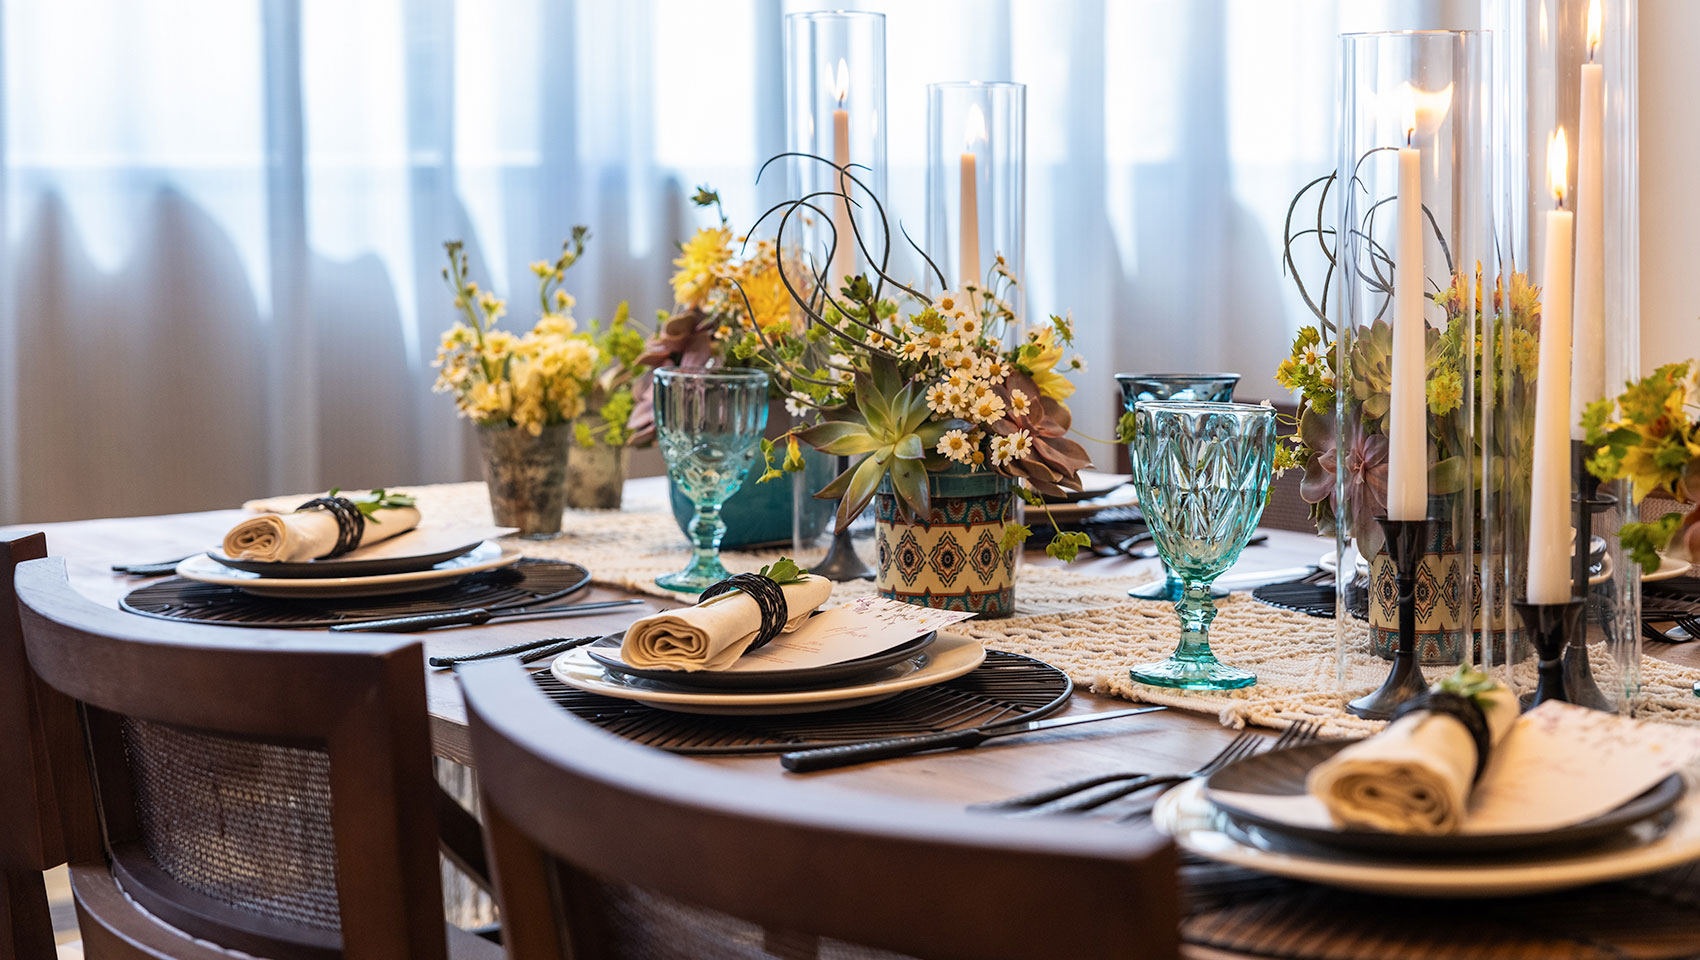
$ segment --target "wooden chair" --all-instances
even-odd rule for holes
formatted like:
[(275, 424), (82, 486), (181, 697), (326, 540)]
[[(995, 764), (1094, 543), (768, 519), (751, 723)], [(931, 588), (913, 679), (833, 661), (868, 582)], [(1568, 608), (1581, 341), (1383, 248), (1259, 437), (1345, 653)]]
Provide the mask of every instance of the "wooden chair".
[[(13, 585), (14, 568), (21, 562), (46, 556), (45, 538), (39, 533), (0, 543), (0, 772), (0, 908), (0, 956), (31, 960), (51, 960), (55, 955), (55, 939), (42, 872), (65, 863), (64, 848), (48, 759), (48, 733), (41, 716), (42, 705), (27, 662)], [(74, 731), (74, 724), (62, 723), (63, 728)]]
[(86, 764), (54, 764), (82, 771), (59, 784), (72, 882), (87, 958), (225, 960), (240, 953), (282, 960), (439, 960), (448, 956), (498, 957), (501, 948), (444, 924), (437, 854), (437, 795), (431, 772), (421, 649), (418, 641), (177, 624), (140, 617), (96, 604), (71, 589), (60, 559), (21, 564), (15, 578), (28, 661), (43, 685), (79, 710)]
[(551, 705), (513, 662), (486, 662), (460, 667), (507, 947), (513, 960), (755, 960), (759, 958), (926, 958), (930, 960), (1028, 960), (1041, 957), (1133, 960), (1177, 956), (1179, 914), (1175, 856), (1171, 845), (1148, 829), (1079, 822), (1025, 821), (849, 793), (819, 784), (760, 779), (672, 756), (609, 735)]

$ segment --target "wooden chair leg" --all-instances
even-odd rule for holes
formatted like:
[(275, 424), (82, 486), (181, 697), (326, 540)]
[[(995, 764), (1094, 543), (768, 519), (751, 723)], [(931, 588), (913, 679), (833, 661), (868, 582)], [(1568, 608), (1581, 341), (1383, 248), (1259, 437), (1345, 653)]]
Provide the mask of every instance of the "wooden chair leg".
[(54, 932), (42, 874), (37, 871), (9, 869), (0, 872), (0, 949), (0, 954), (24, 960), (54, 960), (56, 953)]

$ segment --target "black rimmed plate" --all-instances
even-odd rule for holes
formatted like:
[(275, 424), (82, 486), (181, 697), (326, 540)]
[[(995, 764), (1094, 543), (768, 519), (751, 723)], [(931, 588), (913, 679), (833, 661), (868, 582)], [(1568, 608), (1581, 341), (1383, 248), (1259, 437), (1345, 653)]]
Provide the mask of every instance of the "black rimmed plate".
[(624, 633), (604, 637), (584, 649), (586, 655), (613, 675), (662, 683), (672, 686), (729, 691), (763, 691), (820, 687), (859, 679), (907, 660), (927, 647), (936, 639), (936, 632), (929, 632), (880, 652), (856, 659), (806, 668), (738, 671), (686, 671), (633, 668), (619, 659), (617, 653), (623, 639)]
[(1254, 756), (1231, 764), (1207, 778), (1204, 785), (1205, 797), (1232, 820), (1281, 836), (1355, 852), (1406, 857), (1441, 858), (1531, 852), (1558, 845), (1579, 846), (1610, 837), (1637, 823), (1669, 810), (1685, 793), (1684, 781), (1676, 773), (1616, 808), (1582, 823), (1537, 832), (1419, 835), (1363, 830), (1343, 830), (1292, 823), (1235, 803), (1225, 793), (1295, 796), (1306, 794), (1305, 781), (1311, 769), (1355, 741), (1336, 741), (1316, 743)]
[(1084, 470), (1078, 475), (1083, 487), (1080, 491), (1067, 490), (1055, 495), (1045, 495), (1044, 499), (1050, 504), (1071, 503), (1104, 497), (1132, 481), (1131, 474), (1113, 474), (1096, 471)]
[[(233, 559), (224, 556), (221, 550), (208, 551), (207, 555), (220, 564), (231, 568), (272, 578), (298, 579), (379, 576), (410, 573), (430, 569), (438, 564), (464, 555), (481, 546), (485, 540), (480, 539), (426, 552), (366, 558), (352, 556), (299, 562), (277, 562)], [(393, 540), (400, 541), (410, 534), (401, 534)], [(383, 547), (391, 542), (384, 541), (374, 546)]]

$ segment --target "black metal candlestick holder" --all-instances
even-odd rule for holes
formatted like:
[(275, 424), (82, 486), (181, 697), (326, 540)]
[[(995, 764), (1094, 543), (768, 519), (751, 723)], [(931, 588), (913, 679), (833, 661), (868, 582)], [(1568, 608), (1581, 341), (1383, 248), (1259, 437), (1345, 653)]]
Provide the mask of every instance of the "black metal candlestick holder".
[(1390, 719), (1399, 705), (1425, 693), (1429, 687), (1416, 662), (1416, 586), (1418, 567), (1432, 535), (1432, 520), (1393, 520), (1378, 516), (1394, 570), (1398, 595), (1399, 638), (1389, 675), (1378, 690), (1347, 703), (1347, 711), (1356, 716), (1376, 720)]
[(1529, 708), (1549, 700), (1574, 703), (1567, 690), (1564, 654), (1572, 639), (1578, 636), (1586, 601), (1581, 596), (1562, 603), (1540, 604), (1523, 601), (1513, 601), (1513, 605), (1523, 622), (1537, 653), (1537, 688), (1525, 706)]
[(1615, 505), (1619, 502), (1614, 494), (1600, 492), (1601, 481), (1585, 468), (1589, 449), (1583, 441), (1572, 440), (1572, 471), (1577, 480), (1573, 500), (1575, 512), (1576, 539), (1573, 551), (1573, 594), (1584, 601), (1584, 607), (1564, 653), (1565, 688), (1570, 702), (1595, 709), (1611, 711), (1612, 703), (1600, 689), (1593, 675), (1588, 650), (1588, 620), (1586, 605), (1592, 595), (1590, 563), (1592, 552), (1592, 516)]
[[(823, 559), (813, 566), (809, 572), (837, 582), (874, 578), (874, 571), (858, 556), (849, 528), (836, 531)], [(839, 456), (836, 469), (841, 474), (849, 468), (849, 456)]]

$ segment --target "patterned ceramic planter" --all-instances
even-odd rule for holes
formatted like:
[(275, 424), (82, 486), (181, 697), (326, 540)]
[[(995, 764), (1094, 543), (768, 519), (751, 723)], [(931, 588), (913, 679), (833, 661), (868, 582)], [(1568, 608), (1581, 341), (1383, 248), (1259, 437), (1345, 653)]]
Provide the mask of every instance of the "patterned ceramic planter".
[(520, 537), (545, 538), (559, 534), (565, 507), (569, 452), (572, 430), (570, 423), (545, 427), (538, 437), (519, 427), (479, 427), (478, 433), (484, 456), (483, 467), (495, 522), (499, 526), (518, 527)]
[(567, 458), (566, 506), (578, 509), (619, 509), (622, 503), (623, 487), (628, 472), (629, 450), (624, 446), (612, 446), (598, 441), (592, 446), (573, 445)]
[(896, 499), (888, 480), (882, 481), (875, 499), (878, 554), (876, 584), (883, 596), (933, 608), (974, 611), (984, 618), (1007, 617), (1014, 611), (1015, 554), (999, 547), (1007, 525), (1015, 520), (1012, 480), (986, 472), (970, 473), (962, 467), (929, 476), (931, 511), (925, 522), (907, 523), (898, 516)]
[[(1459, 550), (1450, 533), (1450, 524), (1438, 520), (1429, 547), (1420, 563), (1416, 586), (1417, 630), (1416, 653), (1420, 665), (1454, 665), (1466, 660), (1479, 661), (1482, 588), (1479, 555), (1467, 556)], [(1384, 547), (1369, 563), (1369, 593), (1370, 651), (1382, 659), (1392, 660), (1398, 641), (1398, 593), (1391, 561)], [(1495, 596), (1505, 596), (1505, 576), (1496, 574)], [(1494, 615), (1494, 631), (1504, 632), (1503, 610)], [(1503, 662), (1504, 650), (1495, 652), (1496, 662)], [(1513, 630), (1515, 643), (1522, 631)]]

